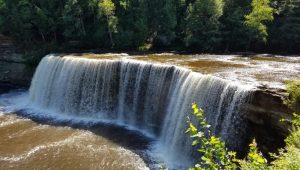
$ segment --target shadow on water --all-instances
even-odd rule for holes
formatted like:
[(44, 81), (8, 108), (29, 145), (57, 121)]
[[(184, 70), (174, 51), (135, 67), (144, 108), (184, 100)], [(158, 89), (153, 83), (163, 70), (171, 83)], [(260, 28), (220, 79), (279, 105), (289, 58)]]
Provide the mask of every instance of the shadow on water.
[[(153, 159), (152, 159), (147, 151), (152, 143), (155, 142), (155, 139), (149, 137), (137, 131), (130, 130), (124, 126), (117, 125), (108, 123), (98, 122), (88, 122), (84, 121), (80, 122), (75, 122), (71, 120), (58, 120), (55, 118), (39, 116), (30, 114), (25, 110), (21, 110), (14, 113), (19, 116), (30, 119), (35, 122), (39, 124), (48, 125), (58, 127), (70, 127), (74, 129), (90, 131), (96, 135), (103, 137), (120, 146), (130, 150), (140, 156), (148, 166), (155, 163)], [(0, 95), (18, 91), (22, 92), (26, 90), (20, 87), (9, 84), (0, 83)]]
[(35, 122), (39, 124), (54, 126), (59, 127), (70, 127), (74, 129), (83, 130), (87, 130), (97, 135), (105, 138), (125, 148), (130, 150), (140, 156), (148, 166), (155, 163), (151, 158), (148, 152), (146, 152), (149, 148), (152, 143), (155, 142), (155, 139), (148, 137), (137, 131), (127, 129), (125, 126), (116, 125), (108, 123), (98, 122), (92, 122), (80, 121), (75, 122), (71, 120), (58, 120), (54, 118), (49, 117), (45, 117), (33, 115), (29, 113), (24, 110), (19, 110), (21, 111), (16, 112), (17, 115), (23, 117), (28, 118)]

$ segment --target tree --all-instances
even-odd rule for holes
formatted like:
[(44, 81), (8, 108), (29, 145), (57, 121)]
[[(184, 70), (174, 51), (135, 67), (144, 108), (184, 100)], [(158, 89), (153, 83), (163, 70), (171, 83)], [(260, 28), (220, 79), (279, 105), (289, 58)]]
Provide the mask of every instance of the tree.
[(194, 3), (190, 3), (187, 10), (187, 16), (185, 20), (185, 26), (186, 24), (185, 32), (186, 36), (185, 37), (185, 42), (186, 46), (195, 49), (207, 51), (213, 51), (220, 41), (219, 30), (220, 25), (219, 20), (223, 13), (223, 0), (196, 0)]
[(245, 16), (245, 23), (247, 27), (248, 27), (250, 31), (252, 36), (249, 37), (251, 37), (249, 42), (250, 44), (253, 36), (255, 38), (253, 39), (263, 40), (261, 41), (265, 42), (267, 41), (267, 37), (268, 35), (266, 23), (273, 20), (273, 13), (274, 11), (272, 7), (270, 7), (269, 0), (252, 0), (251, 7), (252, 5), (252, 9), (251, 13)]
[(145, 43), (148, 37), (148, 31), (149, 33), (148, 27), (147, 4), (146, 0), (121, 0), (123, 1), (119, 1), (119, 3), (115, 3), (116, 5), (116, 15), (119, 20), (118, 29), (118, 33), (115, 38), (116, 38), (116, 45), (118, 48), (127, 49), (136, 49), (141, 46)]
[(148, 25), (150, 37), (148, 38), (149, 42), (153, 44), (158, 48), (169, 46), (171, 45), (175, 38), (175, 28), (177, 23), (176, 18), (176, 11), (175, 0), (150, 0), (152, 1), (147, 1), (147, 15), (149, 16)]
[(44, 43), (48, 41), (51, 42), (56, 42), (61, 36), (60, 29), (63, 28), (62, 21), (61, 13), (63, 12), (64, 8), (63, 3), (64, 5), (64, 1), (57, 0), (49, 1), (37, 0), (32, 2), (33, 8), (33, 12), (32, 21), (34, 24), (37, 29), (38, 27), (38, 31), (41, 37), (41, 39)]
[(116, 33), (117, 31), (117, 26), (118, 20), (116, 16), (115, 18), (115, 7), (114, 3), (110, 0), (101, 0), (98, 5), (99, 6), (100, 14), (106, 17), (107, 27), (108, 32), (111, 45), (112, 48), (115, 44), (113, 38), (113, 33)]
[[(75, 47), (77, 49), (91, 49), (95, 48), (133, 50), (139, 49), (182, 50), (208, 52), (231, 51), (241, 51), (250, 49), (256, 52), (262, 51), (267, 52), (299, 52), (300, 40), (300, 0), (175, 0), (61, 0), (0, 0), (0, 33), (10, 36), (16, 40), (17, 44), (21, 46), (24, 51), (40, 49), (55, 52), (60, 49), (71, 50)], [(266, 43), (267, 37), (270, 41)]]
[(220, 30), (222, 38), (222, 43), (223, 47), (221, 47), (223, 51), (227, 52), (232, 51), (237, 51), (241, 49), (245, 49), (247, 43), (245, 40), (249, 39), (248, 38), (248, 34), (244, 34), (247, 32), (247, 28), (244, 23), (244, 16), (248, 13), (249, 13), (251, 5), (251, 0), (224, 0), (224, 10), (223, 14), (220, 19)]
[(299, 50), (300, 42), (300, 0), (278, 0), (274, 2), (276, 10), (276, 11), (274, 23), (271, 25), (270, 30), (270, 40), (272, 44), (271, 49), (272, 50), (287, 52), (296, 52)]
[(68, 38), (69, 39), (73, 39), (73, 40), (82, 36), (85, 36), (86, 34), (85, 26), (83, 20), (83, 11), (81, 6), (78, 1), (79, 0), (67, 0), (66, 4), (65, 5), (64, 10), (62, 14), (64, 28), (64, 36)]

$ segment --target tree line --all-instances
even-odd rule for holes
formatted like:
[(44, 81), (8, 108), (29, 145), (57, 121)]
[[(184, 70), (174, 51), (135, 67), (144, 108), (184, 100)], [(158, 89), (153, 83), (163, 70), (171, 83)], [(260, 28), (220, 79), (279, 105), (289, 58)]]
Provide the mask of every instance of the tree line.
[(59, 47), (85, 49), (130, 50), (168, 50), (210, 52), (236, 52), (245, 51), (279, 53), (299, 53), (300, 49), (300, 0), (53, 0), (49, 1), (41, 0), (0, 0), (0, 33), (13, 37), (19, 45), (26, 49), (42, 45), (46, 45), (52, 48)]

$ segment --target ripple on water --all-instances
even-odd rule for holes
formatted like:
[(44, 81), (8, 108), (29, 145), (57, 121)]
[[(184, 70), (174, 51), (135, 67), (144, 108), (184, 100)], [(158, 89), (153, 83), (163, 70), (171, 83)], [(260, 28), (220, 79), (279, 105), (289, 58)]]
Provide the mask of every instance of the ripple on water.
[(54, 127), (46, 125), (39, 125), (27, 119), (23, 119), (12, 114), (0, 114), (0, 133), (1, 137), (0, 144), (0, 169), (102, 169), (111, 170), (126, 169), (130, 170), (137, 169), (149, 169), (142, 159), (131, 151), (124, 148), (102, 137), (96, 135), (91, 132), (83, 130), (77, 130), (67, 127)]

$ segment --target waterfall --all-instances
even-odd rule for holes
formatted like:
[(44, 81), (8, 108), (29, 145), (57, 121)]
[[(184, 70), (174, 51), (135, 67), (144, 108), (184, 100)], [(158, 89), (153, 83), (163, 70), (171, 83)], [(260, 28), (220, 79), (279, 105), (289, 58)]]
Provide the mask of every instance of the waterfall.
[(134, 127), (138, 130), (152, 134), (157, 138), (167, 153), (189, 155), (194, 152), (191, 146), (191, 141), (188, 136), (184, 133), (187, 127), (187, 116), (193, 118), (191, 114), (191, 104), (194, 102), (204, 110), (207, 123), (211, 125), (212, 133), (222, 138), (226, 143), (228, 148), (235, 150), (239, 150), (245, 146), (245, 135), (247, 128), (247, 123), (242, 119), (246, 111), (244, 105), (251, 95), (251, 89), (241, 85), (212, 76), (193, 72), (190, 70), (168, 65), (145, 62), (126, 59), (110, 60), (90, 59), (68, 56), (61, 57), (50, 55), (43, 58), (36, 71), (30, 89), (30, 101), (35, 104), (43, 108), (51, 109), (59, 114), (113, 121)]

